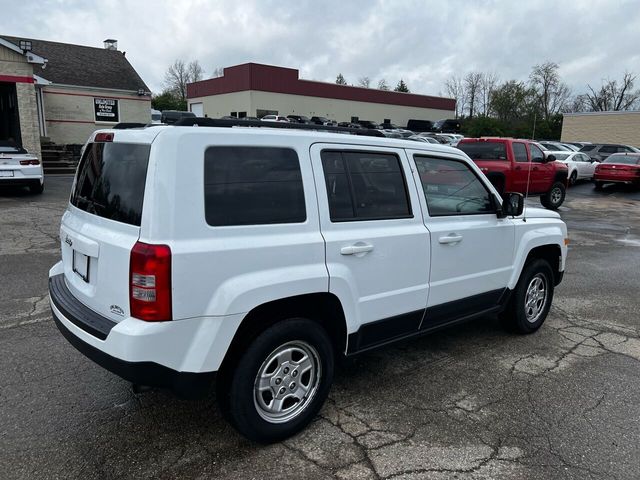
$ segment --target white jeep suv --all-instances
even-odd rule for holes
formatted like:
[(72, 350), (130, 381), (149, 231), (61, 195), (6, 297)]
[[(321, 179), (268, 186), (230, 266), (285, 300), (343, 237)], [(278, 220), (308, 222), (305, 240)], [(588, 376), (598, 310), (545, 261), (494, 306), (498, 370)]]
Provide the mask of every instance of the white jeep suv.
[(50, 269), (49, 286), (53, 318), (66, 339), (93, 361), (136, 384), (162, 386), (190, 394), (206, 391), (216, 375), (217, 400), (227, 418), (245, 437), (262, 442), (278, 441), (304, 428), (318, 412), (330, 391), (336, 356), (351, 355), (477, 317), (499, 314), (511, 329), (525, 334), (537, 330), (544, 321), (565, 268), (567, 230), (557, 213), (529, 207), (523, 219), (521, 194), (506, 194), (504, 203), (477, 166), (460, 149), (375, 136), (380, 132), (354, 131), (352, 136), (337, 132), (338, 127), (284, 128), (257, 122), (247, 127), (212, 119), (191, 119), (196, 125), (95, 132), (80, 162), (60, 231), (62, 260)]

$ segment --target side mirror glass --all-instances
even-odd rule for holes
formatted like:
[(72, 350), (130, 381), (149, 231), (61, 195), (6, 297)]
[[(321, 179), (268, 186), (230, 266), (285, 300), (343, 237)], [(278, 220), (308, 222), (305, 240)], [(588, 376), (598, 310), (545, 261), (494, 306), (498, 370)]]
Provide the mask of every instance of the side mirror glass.
[(512, 192), (508, 192), (504, 194), (504, 199), (502, 205), (502, 211), (504, 215), (509, 216), (519, 216), (523, 213), (524, 207), (524, 195), (517, 193)]

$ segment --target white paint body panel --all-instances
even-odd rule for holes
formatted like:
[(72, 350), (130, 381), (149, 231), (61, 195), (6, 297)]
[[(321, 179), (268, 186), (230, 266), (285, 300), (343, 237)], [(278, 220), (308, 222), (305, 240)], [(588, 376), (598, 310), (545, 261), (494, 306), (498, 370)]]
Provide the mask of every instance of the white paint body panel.
[[(521, 218), (499, 219), (493, 215), (430, 218), (419, 179), (415, 174), (414, 153), (454, 158), (464, 161), (479, 174), (491, 192), (497, 193), (472, 161), (458, 149), (397, 139), (351, 136), (311, 131), (283, 131), (266, 127), (256, 128), (161, 127), (115, 132), (115, 141), (151, 144), (141, 224), (140, 228), (96, 217), (69, 205), (61, 225), (62, 259), (49, 274), (64, 273), (70, 292), (91, 309), (117, 322), (105, 341), (94, 338), (62, 317), (62, 323), (83, 341), (115, 357), (129, 361), (152, 361), (181, 372), (217, 371), (241, 321), (249, 311), (267, 302), (309, 293), (333, 292), (342, 304), (349, 334), (357, 331), (363, 324), (500, 288), (514, 288), (529, 250), (537, 246), (552, 244), (561, 246), (561, 271), (566, 261), (566, 227), (555, 212), (528, 208), (526, 222)], [(210, 146), (281, 146), (295, 150), (300, 162), (307, 216), (306, 221), (294, 224), (217, 227), (206, 225), (204, 207), (204, 151)], [(395, 153), (400, 157), (407, 183), (413, 217), (404, 219), (334, 223), (330, 222), (325, 182), (319, 152), (325, 147)], [(136, 241), (169, 245), (172, 252), (172, 285), (173, 321), (152, 323), (129, 317), (129, 254)], [(72, 243), (96, 263), (97, 284), (83, 284), (71, 270), (71, 248), (64, 242), (68, 235)], [(373, 244), (373, 250), (363, 255), (341, 255), (341, 249), (361, 242)], [(454, 231), (464, 237), (458, 244), (441, 245), (437, 239)], [(125, 316), (111, 314), (110, 305), (120, 305)]]

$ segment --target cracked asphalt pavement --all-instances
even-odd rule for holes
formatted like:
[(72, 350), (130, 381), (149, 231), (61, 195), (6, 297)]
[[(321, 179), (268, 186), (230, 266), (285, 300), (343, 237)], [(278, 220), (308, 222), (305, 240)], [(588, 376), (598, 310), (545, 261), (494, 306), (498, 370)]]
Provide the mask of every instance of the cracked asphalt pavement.
[(130, 385), (84, 358), (57, 331), (48, 309), (47, 271), (59, 258), (58, 228), (71, 183), (70, 177), (48, 178), (45, 193), (39, 197), (20, 190), (0, 190), (0, 477), (5, 478), (250, 478), (431, 479), (638, 479), (640, 470), (640, 192), (618, 186), (596, 193), (588, 182), (571, 189), (561, 213), (568, 225), (571, 242), (566, 274), (545, 325), (535, 334), (521, 337), (503, 332), (495, 318), (487, 318), (346, 360), (339, 365), (330, 397), (317, 419), (304, 432), (280, 444), (261, 446), (244, 440), (220, 417), (213, 394), (199, 401), (180, 400), (160, 389), (134, 393)]

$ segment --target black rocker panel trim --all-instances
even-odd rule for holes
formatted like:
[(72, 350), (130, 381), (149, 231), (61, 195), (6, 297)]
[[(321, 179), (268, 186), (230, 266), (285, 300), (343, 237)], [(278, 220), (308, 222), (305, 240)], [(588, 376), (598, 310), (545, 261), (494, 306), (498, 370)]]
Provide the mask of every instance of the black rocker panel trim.
[(388, 318), (362, 325), (357, 332), (349, 334), (348, 341), (347, 355), (355, 354), (411, 337), (424, 334), (455, 324), (464, 322), (480, 316), (495, 314), (503, 310), (509, 300), (511, 292), (509, 289), (499, 289), (458, 300), (401, 315)]

